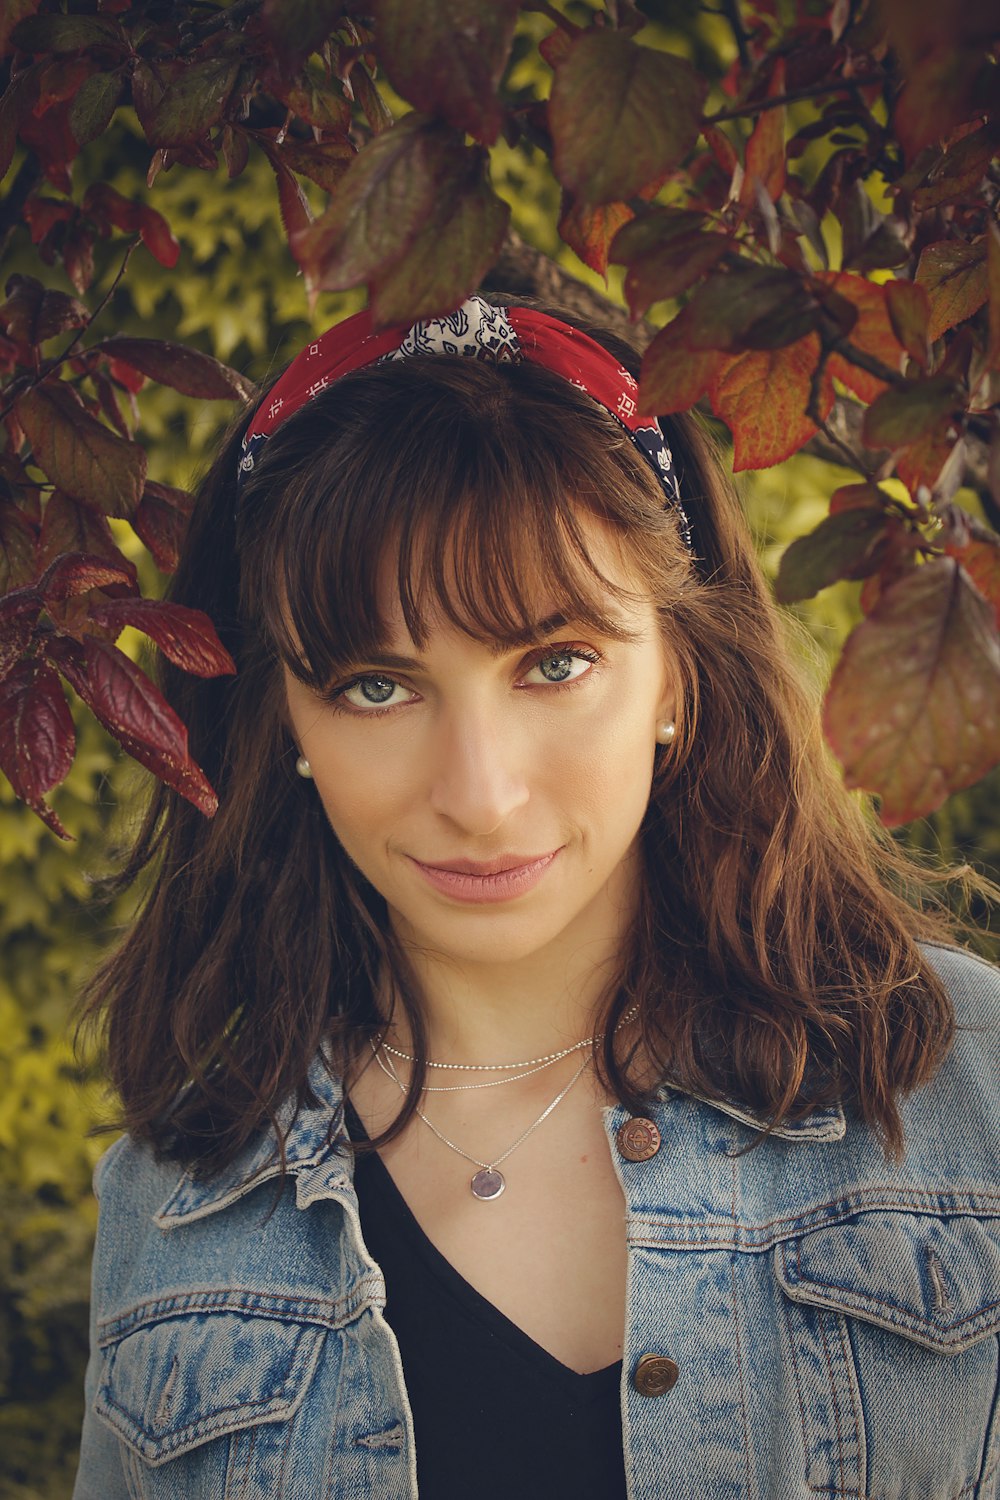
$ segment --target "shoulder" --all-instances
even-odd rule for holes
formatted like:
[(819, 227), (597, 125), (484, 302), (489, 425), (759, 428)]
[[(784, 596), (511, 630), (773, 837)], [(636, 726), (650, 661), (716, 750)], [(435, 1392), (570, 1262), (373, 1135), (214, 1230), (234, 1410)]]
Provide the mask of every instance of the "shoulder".
[(1000, 968), (963, 948), (932, 942), (925, 942), (919, 945), (930, 966), (944, 985), (953, 1004), (958, 1032), (974, 1031), (995, 1047), (1000, 1043)]

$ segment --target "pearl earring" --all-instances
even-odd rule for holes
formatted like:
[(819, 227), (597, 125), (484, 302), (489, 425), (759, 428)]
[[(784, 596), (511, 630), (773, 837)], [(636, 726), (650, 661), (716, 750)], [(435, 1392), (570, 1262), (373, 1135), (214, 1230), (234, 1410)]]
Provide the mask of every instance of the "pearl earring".
[(299, 776), (305, 779), (312, 779), (313, 775), (312, 769), (308, 760), (303, 754), (296, 759), (295, 768)]
[(675, 736), (676, 728), (674, 721), (666, 721), (657, 726), (656, 735), (657, 741), (662, 744), (667, 744), (671, 743)]

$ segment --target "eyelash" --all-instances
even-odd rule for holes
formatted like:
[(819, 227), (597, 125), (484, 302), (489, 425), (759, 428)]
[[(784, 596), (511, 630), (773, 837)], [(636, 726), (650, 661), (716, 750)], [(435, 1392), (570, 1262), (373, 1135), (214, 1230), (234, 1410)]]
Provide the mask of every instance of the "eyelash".
[[(368, 718), (372, 718), (395, 712), (407, 704), (396, 704), (381, 708), (374, 706), (364, 709), (345, 704), (340, 701), (345, 693), (360, 683), (373, 677), (379, 677), (401, 687), (397, 680), (381, 673), (362, 673), (323, 694), (324, 700), (336, 712)], [(600, 666), (603, 661), (601, 654), (589, 648), (570, 645), (561, 645), (554, 647), (548, 647), (536, 653), (524, 668), (525, 674), (544, 661), (564, 655), (579, 658), (588, 661), (592, 667)], [(567, 690), (575, 687), (590, 677), (591, 672), (585, 672), (572, 679), (562, 682), (552, 682), (546, 685), (551, 690)], [(534, 688), (542, 685), (533, 683)]]

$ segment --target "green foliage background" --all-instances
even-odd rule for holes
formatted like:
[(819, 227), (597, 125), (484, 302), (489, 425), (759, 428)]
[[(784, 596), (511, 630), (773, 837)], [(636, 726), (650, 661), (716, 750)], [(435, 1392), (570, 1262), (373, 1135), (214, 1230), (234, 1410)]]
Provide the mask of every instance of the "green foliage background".
[[(0, 1500), (60, 1500), (71, 1491), (81, 1416), (90, 1250), (96, 1215), (89, 1185), (92, 1167), (109, 1139), (88, 1133), (112, 1111), (93, 1065), (73, 1058), (71, 1013), (83, 979), (129, 915), (130, 899), (109, 908), (95, 901), (91, 880), (108, 867), (111, 848), (137, 814), (143, 795), (143, 776), (82, 712), (79, 753), (72, 775), (52, 800), (77, 844), (64, 848), (0, 781), (0, 1207), (6, 1232), (0, 1250)], [(360, 305), (361, 296), (325, 297), (311, 315), (285, 245), (269, 167), (258, 157), (236, 183), (181, 169), (160, 176), (147, 196), (144, 154), (138, 140), (116, 131), (91, 146), (77, 170), (80, 182), (103, 177), (129, 196), (144, 197), (163, 212), (185, 247), (179, 267), (167, 272), (140, 248), (104, 319), (104, 330), (186, 340), (259, 380), (292, 355), (311, 332)], [(779, 468), (746, 479), (743, 492), (765, 565), (772, 573), (783, 545), (819, 522), (841, 474), (816, 460), (799, 455)], [(231, 410), (156, 389), (140, 397), (151, 478), (190, 487)], [(999, 777), (995, 775), (902, 836), (951, 860), (971, 858), (996, 876), (1000, 873)], [(512, 203), (514, 228), (585, 280), (596, 281), (555, 238), (556, 188), (532, 158), (501, 148), (494, 165), (495, 186)], [(797, 610), (796, 634), (819, 684), (857, 614), (856, 589), (842, 584)], [(36, 271), (25, 236), (16, 236), (6, 270)], [(114, 245), (106, 246), (94, 292), (109, 284), (117, 264)], [(151, 573), (144, 585), (156, 590), (155, 571), (141, 548), (131, 553)], [(47, 284), (64, 285), (53, 271)]]

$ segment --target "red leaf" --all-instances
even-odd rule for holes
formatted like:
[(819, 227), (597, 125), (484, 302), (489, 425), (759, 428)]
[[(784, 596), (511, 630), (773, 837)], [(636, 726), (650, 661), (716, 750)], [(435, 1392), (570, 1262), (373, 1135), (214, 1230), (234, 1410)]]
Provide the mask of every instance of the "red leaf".
[(249, 158), (249, 143), (246, 131), (235, 129), (228, 123), (223, 126), (222, 141), (222, 151), (229, 178), (234, 179), (242, 173), (246, 166)]
[(0, 679), (6, 675), (29, 647), (42, 606), (42, 601), (37, 589), (24, 587), (0, 597)]
[(895, 131), (904, 149), (907, 161), (911, 161), (923, 147), (936, 145), (946, 140), (954, 128), (969, 117), (979, 75), (987, 71), (985, 49), (956, 46), (950, 38), (920, 60), (912, 70), (897, 101), (893, 116)]
[(708, 83), (683, 59), (639, 45), (610, 29), (589, 30), (574, 41), (567, 60), (556, 68), (548, 114), (554, 146), (554, 165), (558, 181), (577, 198), (593, 203), (628, 200), (649, 182), (680, 165), (697, 140)]
[(184, 345), (158, 340), (112, 337), (94, 346), (90, 352), (100, 351), (114, 361), (115, 368), (126, 365), (159, 382), (168, 385), (186, 395), (206, 399), (249, 399), (253, 392), (253, 386), (234, 370), (211, 357)]
[[(746, 206), (755, 202), (755, 188), (757, 184), (764, 188), (772, 202), (776, 202), (785, 187), (785, 110), (782, 105), (761, 111), (746, 146), (744, 187), (740, 199)], [(784, 60), (779, 58), (772, 72), (767, 94), (768, 99), (784, 94), (785, 80)]]
[(409, 0), (373, 0), (380, 61), (395, 89), (420, 112), (444, 119), (448, 124), (490, 146), (497, 140), (504, 113), (497, 92), (513, 42), (519, 0), (496, 0), (485, 6), (478, 0), (422, 0), (418, 7)]
[(903, 482), (915, 496), (922, 487), (930, 490), (934, 489), (952, 453), (955, 443), (955, 430), (947, 417), (926, 428), (917, 440), (902, 449), (896, 456), (896, 471)]
[(146, 454), (137, 444), (123, 440), (84, 411), (65, 383), (48, 381), (32, 388), (17, 400), (16, 412), (31, 442), (34, 461), (53, 482), (69, 494), (89, 502), (107, 515), (130, 515), (140, 499), (146, 471)]
[(944, 557), (908, 571), (882, 591), (870, 614), (849, 636), (828, 691), (824, 713), (826, 735), (844, 766), (847, 786), (860, 786), (882, 797), (882, 821), (892, 827), (932, 812), (952, 793), (975, 782), (1000, 760), (1000, 644), (993, 612), (954, 559)]
[(102, 559), (120, 569), (134, 582), (136, 577), (136, 567), (118, 550), (106, 518), (82, 502), (73, 499), (56, 489), (50, 497), (45, 512), (38, 544), (38, 565), (42, 570), (63, 554), (74, 553)]
[[(848, 343), (896, 371), (900, 368), (903, 351), (890, 322), (885, 287), (859, 276), (844, 272), (821, 272), (818, 277), (837, 295), (846, 298), (855, 309), (857, 316), (847, 336)], [(829, 361), (830, 373), (841, 381), (864, 401), (873, 402), (885, 389), (885, 383), (841, 354), (834, 352)]]
[(30, 583), (35, 579), (35, 530), (17, 507), (10, 503), (0, 501), (0, 594)]
[[(734, 442), (734, 471), (772, 466), (796, 452), (816, 433), (816, 426), (807, 413), (813, 377), (821, 354), (818, 335), (812, 333), (795, 343), (773, 351), (747, 351), (725, 362), (716, 374), (709, 393), (715, 413), (729, 426)], [(833, 378), (825, 371), (820, 391), (819, 414), (825, 418), (834, 403)]]
[(973, 537), (962, 546), (950, 545), (946, 548), (947, 553), (958, 561), (972, 579), (979, 591), (993, 608), (997, 625), (1000, 630), (1000, 537), (996, 541)]
[(168, 268), (172, 268), (176, 264), (180, 251), (180, 246), (164, 217), (154, 209), (147, 206), (141, 209), (139, 217), (139, 234), (145, 246), (159, 263)]
[(598, 274), (606, 277), (611, 242), (621, 227), (635, 217), (633, 211), (626, 203), (612, 203), (592, 207), (572, 200), (565, 194), (557, 232), (564, 241), (574, 251), (581, 261)]
[(938, 242), (926, 247), (921, 254), (914, 280), (925, 288), (930, 301), (931, 311), (929, 337), (933, 342), (946, 330), (970, 318), (988, 298), (988, 280), (985, 243), (981, 241), (971, 245), (959, 240)]
[[(334, 192), (357, 154), (355, 148), (347, 142), (331, 141), (320, 143), (304, 143), (286, 138), (280, 147), (274, 147), (268, 152), (276, 171), (279, 164), (314, 181), (328, 193)], [(288, 215), (284, 213), (286, 232), (289, 231)], [(307, 209), (307, 200), (302, 199)], [(304, 222), (311, 221), (311, 215)]]
[(903, 280), (894, 280), (885, 284), (886, 307), (892, 330), (899, 342), (923, 369), (927, 368), (930, 354), (928, 334), (930, 314), (930, 302), (924, 287), (914, 282)]
[(147, 482), (142, 499), (131, 523), (137, 534), (150, 551), (158, 568), (167, 573), (175, 571), (179, 561), (180, 550), (194, 505), (194, 497), (187, 492), (154, 482)]
[(261, 16), (266, 30), (284, 61), (291, 62), (305, 57), (319, 48), (333, 30), (344, 8), (341, 0), (264, 0)]
[(665, 207), (655, 207), (637, 217), (618, 233), (611, 248), (611, 258), (627, 266), (624, 288), (632, 318), (638, 318), (656, 301), (677, 296), (717, 263), (732, 245), (725, 235), (701, 232), (708, 222), (703, 214)]
[(301, 266), (310, 299), (315, 295), (316, 284), (312, 265), (307, 256), (304, 261), (298, 252), (298, 246), (306, 241), (299, 238), (307, 233), (313, 222), (313, 215), (303, 188), (273, 148), (265, 144), (264, 148), (274, 172), (277, 186), (280, 211), (286, 235), (293, 253)]
[(239, 67), (235, 59), (224, 57), (213, 57), (204, 61), (185, 63), (179, 75), (169, 83), (159, 100), (148, 109), (142, 122), (149, 142), (155, 147), (176, 147), (194, 143), (221, 119), (236, 81)]
[(91, 608), (89, 617), (102, 626), (120, 630), (129, 625), (150, 637), (170, 661), (184, 670), (198, 676), (208, 678), (236, 672), (236, 665), (219, 640), (211, 620), (201, 611), (157, 600), (134, 598), (114, 600)]
[(665, 415), (689, 409), (705, 394), (721, 368), (728, 362), (729, 356), (717, 351), (693, 352), (688, 348), (685, 309), (658, 333), (644, 355), (641, 370), (639, 405), (642, 410)]
[(187, 730), (154, 685), (136, 665), (114, 645), (93, 637), (87, 637), (81, 646), (56, 638), (50, 644), (50, 654), (55, 664), (103, 726), (131, 756), (211, 817), (219, 802), (205, 776), (189, 755)]
[(0, 683), (0, 765), (16, 793), (62, 837), (68, 837), (60, 822), (43, 803), (43, 794), (64, 779), (72, 765), (75, 742), (74, 724), (60, 683), (55, 672), (41, 660), (34, 658), (17, 664)]
[(29, 349), (69, 329), (86, 326), (89, 320), (89, 313), (82, 303), (65, 293), (47, 290), (33, 277), (14, 274), (8, 280), (6, 286), (7, 300), (0, 308), (0, 323), (10, 337)]
[(932, 155), (932, 165), (926, 175), (924, 184), (913, 193), (913, 205), (921, 212), (946, 204), (966, 202), (978, 204), (981, 198), (980, 185), (995, 152), (990, 130), (984, 127), (964, 137), (942, 156), (937, 153)]
[(46, 603), (59, 602), (85, 594), (94, 589), (103, 589), (113, 585), (121, 585), (133, 592), (136, 588), (136, 569), (123, 558), (119, 563), (102, 556), (79, 553), (59, 555), (47, 568), (38, 584), (38, 591)]
[(467, 148), (452, 129), (410, 114), (393, 129), (375, 137), (357, 157), (323, 216), (294, 240), (294, 254), (319, 288), (338, 291), (368, 281), (376, 320), (383, 324), (451, 311), (480, 281), (500, 249), (509, 214), (485, 181), (486, 154), (478, 148)]

